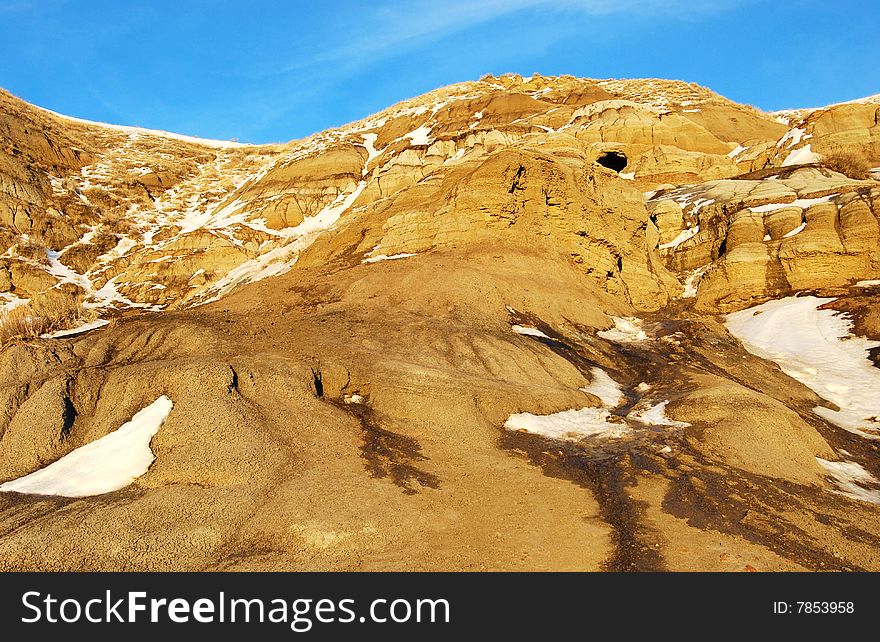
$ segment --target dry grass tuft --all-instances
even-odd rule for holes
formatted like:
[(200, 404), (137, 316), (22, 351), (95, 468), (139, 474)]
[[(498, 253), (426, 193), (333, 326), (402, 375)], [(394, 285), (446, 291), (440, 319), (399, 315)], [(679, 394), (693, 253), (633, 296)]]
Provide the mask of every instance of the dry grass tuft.
[(21, 239), (14, 245), (14, 250), (15, 254), (21, 257), (29, 259), (38, 263), (48, 264), (48, 259), (45, 247), (38, 243), (30, 239)]
[(83, 297), (80, 290), (72, 288), (54, 288), (34, 297), (29, 303), (0, 314), (0, 347), (18, 340), (35, 338), (47, 333), (72, 328), (94, 319), (96, 313), (83, 307)]
[(830, 154), (824, 158), (823, 163), (825, 166), (850, 178), (859, 180), (863, 180), (870, 177), (870, 166), (864, 155), (854, 152), (846, 150), (839, 150)]

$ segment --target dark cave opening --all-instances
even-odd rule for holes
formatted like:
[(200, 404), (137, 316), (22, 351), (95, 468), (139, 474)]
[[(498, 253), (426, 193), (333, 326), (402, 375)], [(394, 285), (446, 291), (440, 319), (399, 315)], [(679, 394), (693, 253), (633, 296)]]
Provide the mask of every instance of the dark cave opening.
[(622, 171), (627, 165), (628, 161), (626, 155), (618, 151), (610, 151), (604, 153), (597, 158), (596, 162), (603, 166), (616, 172)]
[(324, 398), (324, 388), (322, 378), (322, 373), (320, 368), (311, 368), (311, 372), (313, 377), (313, 386), (315, 395), (319, 398)]

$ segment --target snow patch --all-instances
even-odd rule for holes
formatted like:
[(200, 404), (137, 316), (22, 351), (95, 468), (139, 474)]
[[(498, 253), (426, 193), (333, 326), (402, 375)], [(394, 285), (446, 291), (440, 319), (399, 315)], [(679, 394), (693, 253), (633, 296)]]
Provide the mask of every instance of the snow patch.
[(631, 430), (622, 418), (611, 414), (610, 410), (621, 405), (625, 399), (621, 386), (599, 367), (591, 368), (592, 380), (588, 386), (580, 389), (599, 398), (604, 406), (567, 410), (547, 415), (537, 415), (530, 413), (519, 413), (511, 415), (504, 424), (505, 429), (513, 431), (523, 431), (552, 439), (570, 441), (578, 441), (587, 437), (620, 438)]
[(608, 375), (605, 371), (598, 367), (591, 367), (592, 380), (589, 385), (580, 389), (581, 391), (592, 394), (599, 398), (605, 407), (610, 408), (615, 408), (622, 404), (625, 399), (621, 386)]
[(625, 423), (611, 422), (611, 415), (606, 408), (584, 408), (579, 410), (567, 410), (548, 415), (536, 415), (529, 413), (520, 413), (511, 415), (504, 424), (505, 429), (513, 431), (524, 431), (552, 439), (570, 441), (578, 441), (587, 437), (599, 437), (616, 438), (622, 436), (629, 430)]
[[(100, 263), (105, 263), (115, 260), (124, 256), (133, 248), (137, 245), (137, 242), (133, 239), (126, 235), (118, 237), (117, 245), (113, 249), (96, 259)], [(82, 240), (79, 242), (88, 242)]]
[(811, 145), (808, 144), (801, 148), (790, 152), (782, 164), (783, 167), (794, 165), (812, 163), (820, 162), (821, 158), (818, 154), (811, 151)]
[(697, 294), (699, 283), (703, 274), (706, 272), (709, 266), (707, 265), (693, 270), (687, 279), (684, 284), (684, 290), (680, 298), (695, 298)]
[(678, 246), (697, 235), (701, 229), (699, 224), (695, 226), (695, 227), (683, 230), (676, 238), (669, 242), (658, 246), (659, 249), (670, 249)]
[(618, 343), (628, 343), (644, 341), (649, 338), (643, 328), (641, 319), (634, 317), (611, 317), (614, 323), (614, 327), (610, 329), (597, 332), (598, 337)]
[(362, 263), (372, 263), (389, 260), (394, 260), (411, 257), (417, 255), (414, 253), (397, 253), (399, 254), (389, 255), (381, 254), (379, 255), (368, 257), (362, 260)]
[(466, 151), (464, 148), (459, 148), (448, 158), (444, 161), (444, 165), (450, 163), (452, 163), (460, 159), (465, 155)]
[(230, 148), (250, 146), (254, 148), (258, 145), (248, 145), (232, 141), (206, 139), (164, 131), (131, 126), (111, 124), (68, 116), (42, 107), (36, 107), (41, 110), (68, 121), (94, 126), (126, 133), (131, 136), (144, 135), (166, 138), (213, 148)]
[(376, 150), (374, 145), (378, 137), (377, 133), (362, 134), (363, 141), (363, 145), (368, 154), (367, 158), (362, 171), (363, 176), (367, 176), (367, 168), (372, 160), (380, 155), (383, 150)]
[(75, 497), (93, 496), (118, 490), (128, 485), (147, 471), (155, 458), (150, 448), (150, 442), (173, 408), (173, 402), (164, 395), (137, 413), (117, 430), (103, 437), (77, 449), (46, 467), (23, 477), (0, 485), (0, 491), (30, 494)]
[(254, 282), (285, 273), (291, 269), (301, 252), (311, 245), (320, 234), (329, 229), (338, 221), (342, 214), (350, 208), (366, 187), (366, 181), (361, 181), (350, 194), (340, 193), (336, 199), (314, 216), (308, 217), (295, 227), (284, 230), (286, 236), (296, 237), (291, 242), (276, 248), (256, 258), (245, 262), (230, 271), (207, 290), (212, 296), (199, 304), (205, 304), (218, 300), (240, 284)]
[(8, 313), (18, 306), (27, 304), (30, 300), (25, 298), (20, 298), (13, 294), (8, 292), (0, 292), (0, 315)]
[(777, 142), (776, 147), (781, 148), (784, 144), (787, 149), (800, 143), (801, 141), (813, 137), (809, 134), (805, 135), (805, 130), (795, 127), (790, 130)]
[(880, 480), (878, 480), (860, 465), (854, 462), (847, 461), (833, 462), (816, 457), (817, 461), (821, 467), (828, 471), (838, 489), (836, 492), (854, 499), (876, 504), (880, 504), (880, 489), (867, 489), (863, 485), (871, 485), (880, 486)]
[(112, 306), (117, 303), (127, 307), (142, 308), (156, 311), (161, 310), (161, 306), (152, 306), (146, 303), (136, 303), (124, 296), (118, 291), (116, 281), (118, 276), (112, 278), (103, 285), (99, 290), (91, 292), (91, 301), (84, 302), (83, 307), (92, 309)]
[(794, 236), (798, 234), (806, 228), (806, 221), (797, 227), (785, 234), (782, 238), (789, 238)]
[(49, 267), (47, 270), (50, 274), (58, 278), (60, 283), (72, 283), (80, 287), (87, 292), (91, 292), (93, 288), (91, 283), (88, 278), (72, 269), (60, 262), (59, 257), (61, 253), (57, 251), (47, 250), (46, 253), (49, 263)]
[(541, 331), (536, 328), (527, 326), (517, 325), (512, 325), (511, 328), (512, 331), (518, 334), (537, 337), (550, 339), (550, 337)]
[(880, 343), (852, 335), (852, 322), (834, 310), (818, 308), (836, 299), (807, 296), (783, 298), (727, 315), (726, 324), (729, 331), (740, 339), (749, 352), (777, 363), (785, 373), (815, 391), (818, 395), (840, 407), (837, 411), (818, 406), (812, 410), (822, 418), (851, 432), (873, 439), (880, 439), (880, 369), (874, 367), (868, 357), (871, 349), (878, 347)]
[(754, 213), (765, 213), (789, 207), (798, 207), (802, 209), (806, 209), (815, 204), (828, 202), (833, 198), (840, 196), (838, 192), (821, 197), (808, 199), (797, 199), (789, 203), (773, 203), (747, 208)]
[(641, 409), (635, 409), (628, 414), (626, 418), (651, 426), (666, 426), (683, 428), (691, 425), (688, 423), (674, 420), (666, 416), (665, 409), (669, 402), (667, 399), (655, 405)]
[(732, 159), (736, 159), (741, 153), (749, 149), (749, 147), (746, 147), (740, 144), (738, 144), (736, 148), (727, 154), (728, 157)]
[(105, 326), (110, 322), (102, 319), (97, 319), (97, 320), (85, 323), (74, 328), (63, 330), (59, 330), (54, 332), (41, 335), (42, 338), (59, 338), (82, 333)]
[(410, 139), (410, 144), (414, 146), (430, 145), (432, 141), (430, 137), (431, 127), (423, 125), (403, 136)]

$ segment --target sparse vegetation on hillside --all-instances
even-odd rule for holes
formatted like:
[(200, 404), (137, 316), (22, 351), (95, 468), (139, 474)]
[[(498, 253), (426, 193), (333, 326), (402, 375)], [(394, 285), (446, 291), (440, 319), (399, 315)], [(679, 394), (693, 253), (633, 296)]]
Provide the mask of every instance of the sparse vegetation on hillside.
[(870, 165), (864, 155), (848, 150), (840, 150), (828, 155), (824, 160), (824, 165), (835, 171), (854, 179), (861, 180), (866, 179), (870, 177)]
[(29, 238), (22, 238), (16, 243), (14, 251), (16, 255), (26, 258), (39, 263), (47, 264), (47, 256), (45, 247)]
[(84, 308), (82, 293), (71, 288), (54, 288), (39, 295), (30, 302), (0, 314), (0, 347), (18, 339), (35, 338), (47, 333), (71, 328), (94, 319), (95, 315), (94, 311)]

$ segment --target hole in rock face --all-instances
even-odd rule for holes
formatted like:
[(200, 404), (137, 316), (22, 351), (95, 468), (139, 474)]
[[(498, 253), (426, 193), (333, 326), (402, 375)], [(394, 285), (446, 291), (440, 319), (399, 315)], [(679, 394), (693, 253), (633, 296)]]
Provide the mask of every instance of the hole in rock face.
[(597, 158), (596, 162), (603, 166), (616, 172), (622, 171), (627, 165), (628, 161), (626, 155), (621, 152), (615, 151), (611, 151), (604, 153)]
[(313, 386), (315, 395), (319, 398), (324, 398), (324, 389), (322, 377), (322, 373), (320, 369), (311, 368), (311, 372), (313, 377)]
[(63, 398), (62, 424), (61, 431), (61, 437), (65, 438), (69, 435), (78, 413), (69, 397), (65, 396)]

